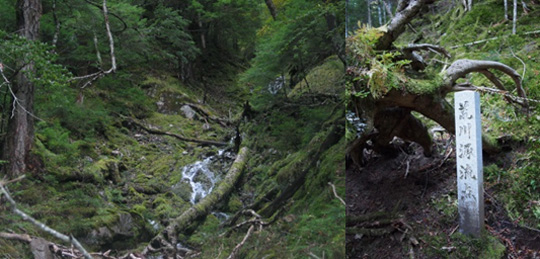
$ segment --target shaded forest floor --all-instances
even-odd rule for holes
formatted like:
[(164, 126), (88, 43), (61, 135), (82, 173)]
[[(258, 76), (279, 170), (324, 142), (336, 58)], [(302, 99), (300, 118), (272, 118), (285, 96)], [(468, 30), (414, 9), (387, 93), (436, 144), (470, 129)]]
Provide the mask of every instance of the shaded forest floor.
[[(445, 149), (446, 143), (438, 143), (440, 154), (430, 158), (423, 157), (421, 147), (415, 144), (404, 145), (400, 154), (393, 158), (389, 158), (373, 155), (362, 168), (348, 166), (346, 173), (347, 205), (347, 233), (346, 240), (348, 258), (505, 258), (540, 258), (540, 231), (520, 226), (508, 216), (503, 203), (495, 198), (502, 190), (498, 184), (487, 180), (484, 184), (485, 190), (486, 233), (482, 239), (476, 240), (459, 234), (456, 189), (456, 174), (455, 155), (451, 144)], [(512, 160), (515, 152), (520, 150), (502, 154), (496, 158), (485, 158), (484, 164), (488, 165), (496, 160)]]

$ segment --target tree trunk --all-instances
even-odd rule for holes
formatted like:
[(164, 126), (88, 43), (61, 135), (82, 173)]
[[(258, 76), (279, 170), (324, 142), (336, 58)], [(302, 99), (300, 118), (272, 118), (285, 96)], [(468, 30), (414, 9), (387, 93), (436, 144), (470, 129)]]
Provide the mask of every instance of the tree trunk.
[[(384, 8), (385, 8), (385, 5), (383, 0), (379, 0), (379, 6), (383, 5), (382, 6), (383, 10), (382, 12), (383, 18), (383, 22), (386, 23), (387, 21), (386, 12)], [(380, 6), (379, 8), (381, 8)]]
[[(344, 133), (342, 126), (344, 121), (338, 118), (323, 136), (316, 136), (308, 143), (309, 148), (306, 152), (307, 154), (305, 159), (300, 159), (290, 162), (293, 166), (287, 166), (282, 168), (291, 168), (287, 170), (296, 170), (290, 173), (294, 176), (289, 181), (287, 185), (282, 187), (280, 191), (274, 199), (259, 211), (259, 214), (265, 217), (270, 217), (290, 199), (303, 185), (310, 170), (317, 166), (320, 161), (321, 155), (332, 146), (339, 142)], [(272, 189), (271, 192), (275, 192)]]
[(273, 19), (276, 20), (277, 14), (277, 10), (272, 0), (265, 0), (266, 5)]
[(378, 3), (377, 6), (377, 10), (378, 18), (379, 26), (382, 26), (383, 22), (382, 24), (382, 15), (380, 5), (380, 3)]
[[(6, 173), (11, 177), (15, 177), (24, 173), (27, 169), (27, 159), (30, 154), (30, 150), (33, 146), (34, 134), (34, 123), (32, 115), (33, 111), (34, 93), (34, 85), (31, 81), (28, 75), (35, 72), (34, 64), (31, 62), (27, 64), (21, 64), (22, 67), (15, 77), (15, 81), (12, 87), (15, 100), (13, 104), (15, 108), (9, 122), (8, 130), (3, 151), (3, 159), (9, 162), (6, 168)], [(17, 0), (17, 22), (20, 35), (29, 40), (37, 40), (39, 36), (40, 23), (39, 22), (42, 12), (41, 0)]]
[(509, 20), (508, 15), (508, 0), (504, 0), (504, 18), (505, 20)]
[(371, 11), (371, 5), (370, 7), (371, 0), (367, 0), (367, 8), (368, 24), (371, 28), (372, 26)]
[(157, 236), (152, 240), (149, 246), (153, 246), (153, 248), (162, 247), (164, 241), (165, 242), (174, 247), (176, 247), (176, 235), (181, 232), (197, 218), (207, 215), (217, 203), (229, 194), (239, 179), (248, 159), (248, 153), (249, 151), (247, 147), (243, 147), (238, 154), (234, 162), (228, 172), (226, 176), (221, 182), (217, 188), (199, 202), (183, 213), (178, 217)]
[(512, 34), (516, 35), (514, 34), (516, 34), (516, 30), (517, 14), (517, 0), (514, 0), (513, 3), (513, 17)]

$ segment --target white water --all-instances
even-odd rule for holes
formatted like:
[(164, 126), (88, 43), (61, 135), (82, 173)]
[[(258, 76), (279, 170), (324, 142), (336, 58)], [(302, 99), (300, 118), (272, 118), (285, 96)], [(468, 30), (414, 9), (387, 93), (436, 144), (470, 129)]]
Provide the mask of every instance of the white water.
[(211, 163), (219, 156), (223, 155), (224, 150), (219, 150), (217, 155), (210, 156), (201, 161), (198, 161), (192, 164), (187, 165), (183, 167), (182, 172), (182, 181), (186, 181), (191, 185), (192, 191), (190, 198), (190, 202), (194, 204), (201, 200), (212, 191), (219, 177), (219, 172), (215, 172), (212, 170), (210, 168)]
[(279, 76), (273, 81), (269, 83), (267, 87), (269, 92), (273, 95), (277, 94), (280, 89), (285, 85), (285, 77), (283, 76)]

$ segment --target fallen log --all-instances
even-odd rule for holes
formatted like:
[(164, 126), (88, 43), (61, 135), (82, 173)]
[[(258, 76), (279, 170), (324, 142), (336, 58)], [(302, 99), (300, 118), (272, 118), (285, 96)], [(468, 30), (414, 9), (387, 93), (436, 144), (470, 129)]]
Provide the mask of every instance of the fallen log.
[(178, 134), (173, 133), (150, 128), (144, 125), (136, 120), (131, 118), (127, 118), (129, 121), (142, 129), (147, 132), (151, 134), (162, 135), (170, 136), (178, 139), (184, 141), (198, 143), (205, 145), (223, 146), (227, 146), (229, 144), (226, 142), (215, 141), (209, 140), (204, 140), (188, 138), (182, 136)]
[(176, 218), (163, 230), (155, 237), (151, 241), (148, 246), (144, 249), (143, 254), (145, 255), (162, 247), (176, 247), (177, 241), (177, 235), (189, 226), (197, 218), (207, 215), (217, 203), (229, 194), (239, 179), (248, 159), (248, 153), (249, 151), (247, 147), (243, 147), (239, 152), (235, 160), (224, 179), (220, 183), (213, 191), (199, 202)]
[(257, 212), (264, 217), (270, 217), (290, 199), (303, 185), (310, 170), (318, 164), (322, 154), (332, 146), (339, 142), (344, 132), (342, 125), (344, 124), (342, 118), (334, 120), (325, 133), (313, 138), (308, 145), (309, 147), (306, 152), (306, 159), (298, 159), (300, 160), (289, 162), (295, 166), (288, 165), (289, 168), (294, 168), (295, 171), (292, 177), (286, 186), (282, 188), (273, 200), (260, 210)]
[(228, 127), (230, 126), (230, 122), (227, 120), (222, 119), (212, 115), (202, 107), (196, 104), (190, 103), (186, 103), (184, 104), (189, 106), (207, 118), (219, 124), (224, 127)]

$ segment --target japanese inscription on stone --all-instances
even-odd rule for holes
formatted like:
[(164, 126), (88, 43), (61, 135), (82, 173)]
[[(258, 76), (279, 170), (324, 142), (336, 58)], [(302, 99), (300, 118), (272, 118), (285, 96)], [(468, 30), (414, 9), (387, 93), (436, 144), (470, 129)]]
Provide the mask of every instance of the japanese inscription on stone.
[(478, 237), (484, 227), (484, 212), (483, 179), (482, 146), (480, 109), (479, 94), (473, 91), (462, 91), (455, 94), (456, 147), (458, 198), (458, 204), (460, 231), (465, 234), (471, 234)]

